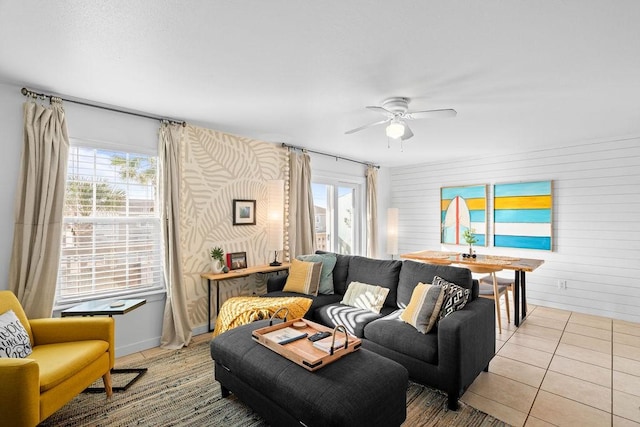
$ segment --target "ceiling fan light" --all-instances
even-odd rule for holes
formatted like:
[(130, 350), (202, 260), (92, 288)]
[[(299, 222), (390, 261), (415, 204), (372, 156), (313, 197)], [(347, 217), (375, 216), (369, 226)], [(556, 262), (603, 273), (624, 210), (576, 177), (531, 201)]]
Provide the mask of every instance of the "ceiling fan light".
[(386, 128), (386, 135), (390, 138), (397, 139), (403, 136), (405, 132), (405, 124), (400, 121), (393, 120)]

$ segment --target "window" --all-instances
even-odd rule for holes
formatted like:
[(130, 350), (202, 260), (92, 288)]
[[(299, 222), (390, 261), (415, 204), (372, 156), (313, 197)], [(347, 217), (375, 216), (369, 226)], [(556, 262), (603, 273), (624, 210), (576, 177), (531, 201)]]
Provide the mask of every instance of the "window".
[(82, 146), (72, 146), (70, 150), (65, 191), (64, 217), (55, 305), (59, 306), (84, 300), (117, 296), (139, 292), (164, 289), (162, 269), (162, 254), (159, 204), (158, 199), (157, 156), (112, 151)]
[(360, 254), (364, 246), (362, 242), (364, 234), (362, 230), (363, 224), (363, 198), (362, 184), (356, 183), (343, 182), (333, 179), (314, 178), (312, 185), (314, 204), (316, 232), (316, 246), (318, 250), (324, 250), (344, 254)]

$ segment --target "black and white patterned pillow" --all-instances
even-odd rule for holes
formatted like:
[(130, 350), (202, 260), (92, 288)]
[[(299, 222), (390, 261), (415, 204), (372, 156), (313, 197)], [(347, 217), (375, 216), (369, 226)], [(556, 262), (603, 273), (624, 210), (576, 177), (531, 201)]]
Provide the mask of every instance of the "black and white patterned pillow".
[(452, 313), (463, 308), (466, 304), (469, 298), (470, 293), (470, 289), (465, 288), (447, 281), (437, 276), (435, 276), (433, 280), (433, 285), (438, 285), (442, 287), (444, 295), (444, 299), (441, 308), (439, 320), (443, 319)]
[(23, 358), (29, 356), (32, 351), (29, 335), (12, 309), (0, 315), (0, 357), (9, 358)]

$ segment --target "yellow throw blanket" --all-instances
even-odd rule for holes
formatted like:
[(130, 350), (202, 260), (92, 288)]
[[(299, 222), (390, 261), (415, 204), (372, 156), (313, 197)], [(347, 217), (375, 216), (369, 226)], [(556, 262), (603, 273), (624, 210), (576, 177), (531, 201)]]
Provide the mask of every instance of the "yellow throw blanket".
[[(269, 319), (280, 307), (286, 307), (290, 310), (287, 319), (290, 320), (303, 317), (310, 307), (312, 303), (311, 299), (303, 297), (276, 297), (272, 298), (252, 297), (232, 297), (225, 301), (221, 308), (216, 320), (213, 335), (215, 337), (226, 331), (238, 326), (250, 323), (257, 320), (264, 319)], [(287, 314), (285, 309), (277, 313), (277, 318), (282, 318)]]

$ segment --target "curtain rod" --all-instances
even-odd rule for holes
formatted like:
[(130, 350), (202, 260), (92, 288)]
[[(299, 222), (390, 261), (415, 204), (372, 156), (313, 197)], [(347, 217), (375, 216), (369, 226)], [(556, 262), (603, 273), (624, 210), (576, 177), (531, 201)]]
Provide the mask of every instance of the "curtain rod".
[(144, 113), (139, 113), (101, 105), (95, 104), (85, 100), (77, 100), (65, 98), (61, 96), (39, 93), (23, 87), (20, 92), (25, 96), (44, 99), (45, 98), (56, 98), (66, 102), (69, 102), (85, 106), (121, 113), (154, 120), (165, 121), (175, 124), (180, 124), (184, 127), (186, 126), (186, 122), (182, 120), (176, 120)]
[(308, 152), (329, 157), (333, 157), (337, 160), (339, 159), (360, 164), (378, 169), (381, 166), (370, 163), (352, 159), (336, 155), (330, 154), (309, 149), (295, 146), (284, 143), (281, 143), (281, 146), (287, 148), (299, 150), (303, 152)]

